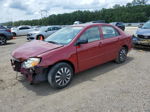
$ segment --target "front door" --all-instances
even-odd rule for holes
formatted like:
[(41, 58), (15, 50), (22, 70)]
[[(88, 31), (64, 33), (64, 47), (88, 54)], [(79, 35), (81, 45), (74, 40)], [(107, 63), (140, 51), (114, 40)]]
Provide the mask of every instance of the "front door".
[(102, 53), (100, 50), (101, 46), (100, 45), (101, 41), (100, 38), (100, 33), (99, 26), (96, 26), (88, 28), (80, 37), (79, 40), (83, 40), (87, 39), (88, 41), (88, 43), (79, 45), (78, 47), (77, 45), (77, 50), (78, 62), (79, 70), (82, 71), (86, 69), (90, 68), (100, 63), (101, 59)]

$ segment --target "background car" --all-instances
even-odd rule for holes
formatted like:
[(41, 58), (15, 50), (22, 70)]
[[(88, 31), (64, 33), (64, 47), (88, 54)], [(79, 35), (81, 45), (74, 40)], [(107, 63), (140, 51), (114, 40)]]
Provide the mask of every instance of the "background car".
[(39, 40), (43, 40), (58, 30), (62, 28), (58, 26), (44, 26), (46, 27), (42, 27), (34, 31), (28, 33), (27, 36), (27, 40), (35, 40), (33, 39)]
[(11, 30), (12, 26), (3, 26), (6, 28), (10, 30)]
[(125, 26), (123, 22), (114, 22), (110, 23), (110, 24), (118, 27), (124, 31), (125, 30)]
[(13, 35), (10, 30), (2, 26), (0, 26), (0, 45), (4, 45), (8, 42), (6, 41), (9, 40), (13, 39)]
[(105, 20), (98, 20), (94, 21), (86, 22), (86, 24), (93, 23), (106, 23)]
[(136, 46), (140, 45), (143, 46), (150, 46), (150, 21), (146, 22), (143, 26), (139, 26), (141, 27), (136, 31), (136, 33), (133, 37), (133, 44)]
[(114, 60), (118, 63), (122, 63), (126, 61), (127, 54), (132, 47), (132, 41), (130, 36), (126, 34), (120, 29), (116, 27), (109, 24), (84, 24), (80, 25), (75, 25), (66, 27), (62, 29), (51, 35), (43, 41), (37, 40), (32, 41), (16, 49), (12, 54), (13, 59), (11, 61), (12, 66), (14, 70), (20, 72), (32, 83), (47, 80), (53, 88), (64, 88), (70, 83), (72, 79), (74, 74), (88, 69), (95, 66)]
[(81, 24), (83, 23), (79, 21), (76, 21), (73, 23), (74, 25)]
[(16, 28), (11, 28), (11, 32), (12, 32), (14, 36), (21, 36), (26, 35), (30, 32), (34, 30), (31, 26), (20, 26)]

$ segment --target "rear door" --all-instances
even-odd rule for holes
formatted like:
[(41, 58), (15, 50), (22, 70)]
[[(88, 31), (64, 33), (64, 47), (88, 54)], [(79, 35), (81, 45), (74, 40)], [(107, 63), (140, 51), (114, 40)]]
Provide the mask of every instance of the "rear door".
[(107, 25), (103, 25), (102, 27), (101, 25), (101, 29), (103, 34), (102, 49), (105, 56), (103, 57), (105, 62), (115, 59), (117, 57), (119, 49), (119, 44), (120, 46), (119, 41), (121, 36), (118, 30), (111, 26)]
[(77, 45), (77, 50), (78, 62), (79, 70), (82, 71), (86, 69), (90, 68), (100, 63), (101, 59), (102, 53), (100, 49), (101, 49), (100, 44), (101, 43), (100, 36), (100, 31), (99, 26), (94, 26), (89, 28), (80, 36), (79, 40), (81, 40), (88, 39), (88, 43), (79, 45), (78, 47)]

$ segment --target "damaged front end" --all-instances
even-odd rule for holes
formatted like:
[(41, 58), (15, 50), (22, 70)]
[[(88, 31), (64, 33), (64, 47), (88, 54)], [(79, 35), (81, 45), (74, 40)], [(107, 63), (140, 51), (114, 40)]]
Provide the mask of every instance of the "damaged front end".
[(139, 46), (143, 47), (150, 48), (150, 36), (146, 36), (140, 35), (135, 36), (133, 35), (132, 39), (134, 47), (141, 47)]
[(23, 61), (15, 59), (11, 59), (11, 64), (13, 68), (13, 70), (20, 73), (25, 76), (30, 83), (36, 83), (47, 80), (47, 75), (48, 69), (46, 68), (35, 66), (34, 65), (34, 64), (38, 64), (36, 63), (31, 63), (33, 64), (33, 67), (29, 65), (26, 66), (25, 63), (28, 64), (26, 59), (26, 61)]

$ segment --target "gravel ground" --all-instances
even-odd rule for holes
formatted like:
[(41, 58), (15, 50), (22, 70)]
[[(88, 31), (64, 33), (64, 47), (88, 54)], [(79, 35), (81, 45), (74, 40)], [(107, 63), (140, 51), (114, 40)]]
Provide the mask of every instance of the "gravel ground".
[[(60, 90), (55, 90), (51, 88), (47, 82), (42, 83), (35, 85), (30, 85), (20, 74), (18, 79), (16, 79), (16, 73), (12, 69), (10, 65), (11, 52), (16, 48), (26, 42), (25, 37), (17, 37), (17, 39), (9, 41), (8, 45), (4, 46), (0, 46), (0, 107), (0, 112), (150, 112), (150, 68), (150, 50), (143, 50), (135, 49), (131, 51), (128, 55), (128, 60), (123, 64), (116, 64), (112, 62), (107, 63), (96, 67), (84, 72), (75, 75), (74, 79), (71, 84), (67, 88)], [(126, 29), (126, 33), (132, 34), (135, 32), (136, 28), (131, 27)]]

